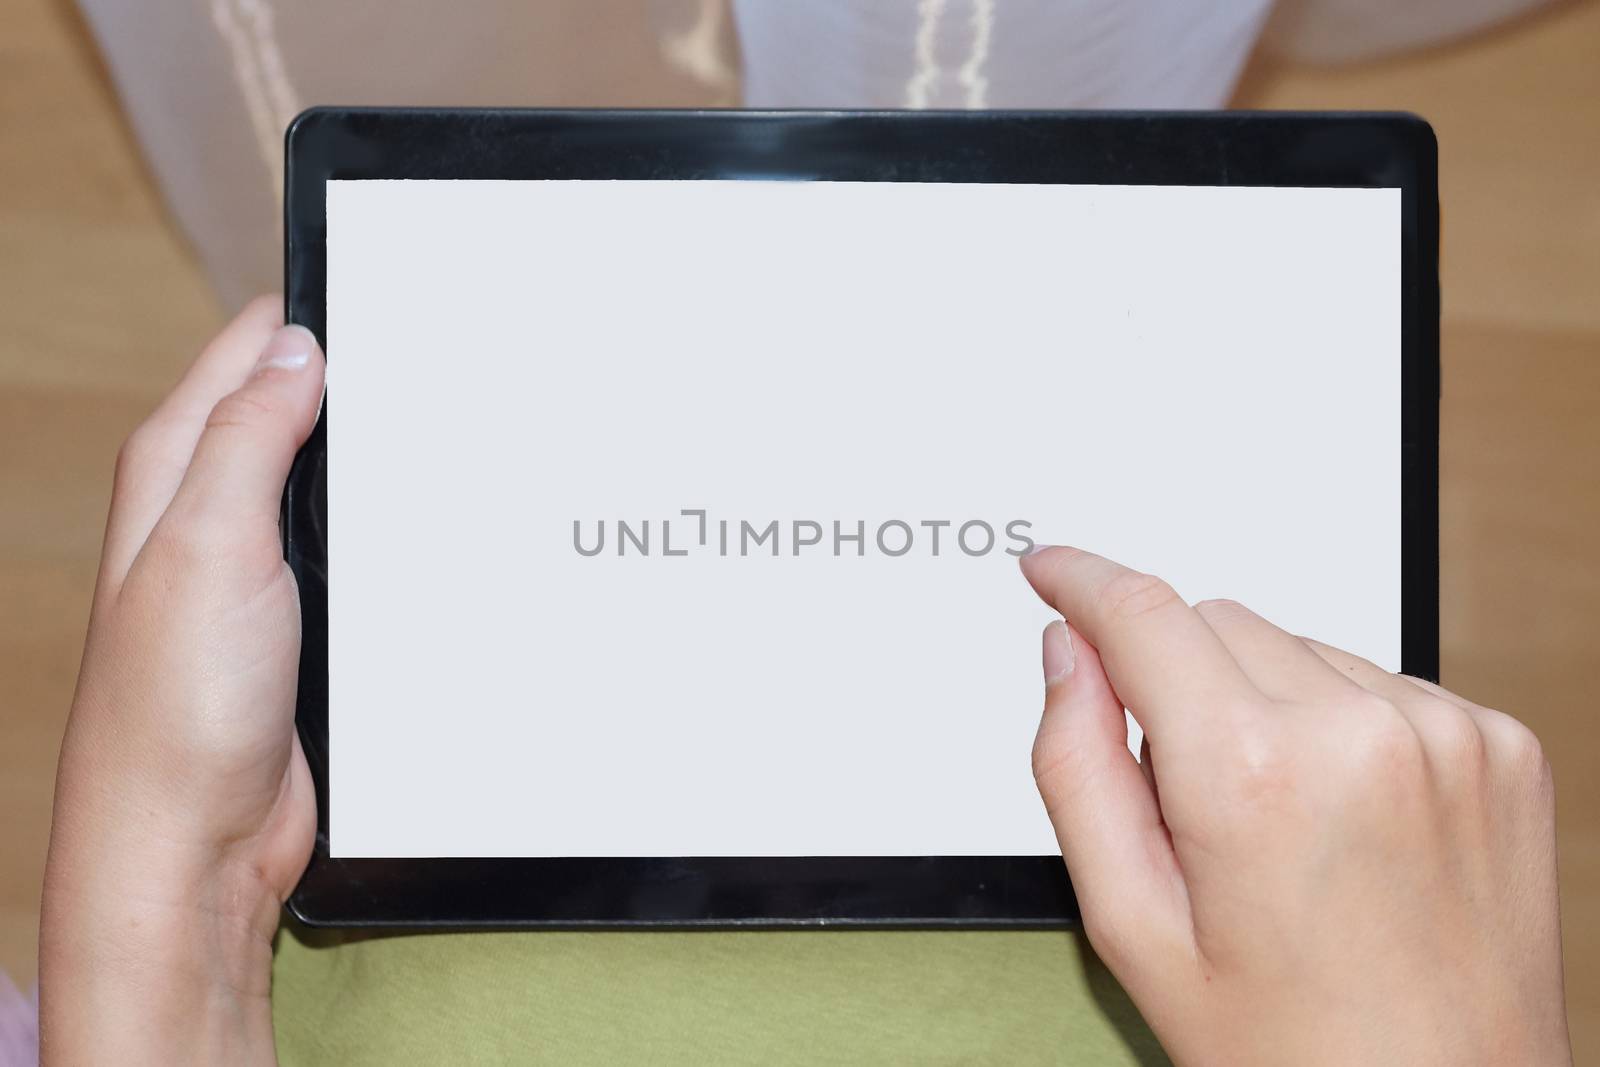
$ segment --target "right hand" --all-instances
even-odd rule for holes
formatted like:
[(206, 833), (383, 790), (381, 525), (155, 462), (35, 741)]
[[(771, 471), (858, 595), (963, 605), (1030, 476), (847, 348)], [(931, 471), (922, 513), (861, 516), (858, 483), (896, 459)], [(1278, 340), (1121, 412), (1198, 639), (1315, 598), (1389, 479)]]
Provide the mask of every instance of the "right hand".
[[(1045, 632), (1046, 707), (1034, 751), (1034, 770), (1075, 885), (1088, 938), (1179, 1064), (1565, 1065), (1571, 1062), (1563, 999), (1551, 775), (1536, 738), (1520, 723), (1425, 681), (1388, 673), (1357, 656), (1288, 634), (1235, 602), (1207, 601), (1191, 608), (1165, 582), (1073, 548), (1047, 548), (1022, 560), (1023, 572), (1039, 595), (1066, 618)], [(1126, 747), (1124, 706), (1142, 723), (1149, 747), (1142, 768)]]

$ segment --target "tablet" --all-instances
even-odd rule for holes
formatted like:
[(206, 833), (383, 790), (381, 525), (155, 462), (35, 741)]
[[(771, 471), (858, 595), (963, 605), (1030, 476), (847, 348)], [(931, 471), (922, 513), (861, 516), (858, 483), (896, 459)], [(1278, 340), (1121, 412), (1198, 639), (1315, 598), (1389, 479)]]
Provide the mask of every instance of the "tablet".
[(297, 721), (320, 803), (315, 855), (289, 906), (303, 922), (342, 925), (1049, 925), (1075, 921), (1071, 883), (1029, 771), (1041, 699), (1038, 631), (1051, 616), (1018, 575), (1017, 558), (1036, 544), (1077, 544), (1169, 578), (1186, 598), (1236, 596), (1281, 625), (1426, 678), (1437, 669), (1437, 227), (1435, 142), (1426, 123), (1407, 115), (462, 111), (318, 109), (300, 116), (287, 135), (287, 317), (314, 330), (328, 351), (328, 401), (286, 487), (281, 527), (305, 612)]

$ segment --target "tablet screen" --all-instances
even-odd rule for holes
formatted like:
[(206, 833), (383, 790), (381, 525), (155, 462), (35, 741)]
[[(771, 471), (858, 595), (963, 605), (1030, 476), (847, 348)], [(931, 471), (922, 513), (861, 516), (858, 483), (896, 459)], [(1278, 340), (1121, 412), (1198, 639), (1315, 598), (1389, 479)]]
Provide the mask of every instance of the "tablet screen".
[(1029, 752), (1042, 701), (1038, 632), (1051, 617), (1019, 576), (1016, 558), (1034, 544), (1076, 544), (1167, 577), (1187, 599), (1234, 596), (1274, 621), (1399, 669), (1401, 634), (1401, 191), (1357, 189), (730, 181), (357, 181), (327, 183), (329, 831), (333, 857), (1028, 856), (1058, 851), (1030, 775)]

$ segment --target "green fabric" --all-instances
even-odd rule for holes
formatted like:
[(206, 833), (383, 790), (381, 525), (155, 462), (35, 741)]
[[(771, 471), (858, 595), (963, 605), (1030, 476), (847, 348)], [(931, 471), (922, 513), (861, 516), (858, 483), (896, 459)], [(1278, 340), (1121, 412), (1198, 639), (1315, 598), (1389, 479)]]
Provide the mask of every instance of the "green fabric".
[(563, 1064), (1082, 1064), (1151, 1066), (1168, 1062), (1134, 1008), (1080, 935), (1066, 932), (877, 932), (847, 931), (592, 933), (493, 933), (329, 936), (287, 926), (278, 939), (274, 971), (274, 1017), (281, 1064), (493, 1064), (536, 1061)]

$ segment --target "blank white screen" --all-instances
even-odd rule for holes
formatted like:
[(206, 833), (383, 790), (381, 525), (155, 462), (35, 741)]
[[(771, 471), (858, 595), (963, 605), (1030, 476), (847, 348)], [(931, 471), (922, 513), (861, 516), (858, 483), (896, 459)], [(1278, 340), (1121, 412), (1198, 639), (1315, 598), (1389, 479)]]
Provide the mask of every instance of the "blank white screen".
[[(748, 182), (338, 181), (328, 183), (330, 818), (333, 856), (1034, 855), (1057, 850), (1028, 769), (1041, 698), (1038, 631), (1051, 616), (1020, 579), (1003, 526), (1020, 518), (1034, 541), (1080, 545), (1169, 578), (1188, 599), (1235, 596), (1278, 623), (1398, 668), (1400, 640), (1400, 191), (1370, 190)], [(781, 524), (780, 556), (719, 552), (718, 521)], [(997, 547), (973, 557), (950, 541), (972, 519), (996, 528)], [(904, 556), (880, 553), (873, 532), (898, 518), (919, 538)], [(651, 553), (617, 554), (616, 520), (652, 527)], [(831, 542), (831, 522), (867, 530), (866, 555)], [(794, 521), (823, 526), (824, 544), (792, 554)], [(606, 551), (580, 556), (572, 528), (588, 548), (605, 520)], [(707, 546), (684, 509), (707, 512)], [(926, 535), (946, 520), (937, 557)], [(662, 519), (676, 551), (662, 554)]]

